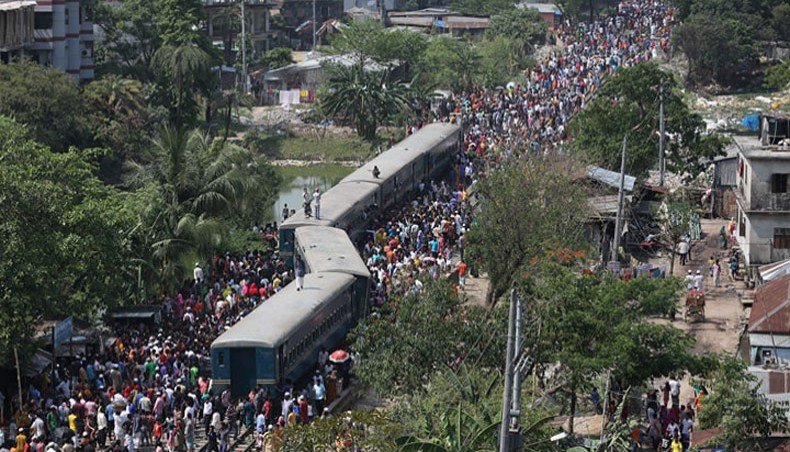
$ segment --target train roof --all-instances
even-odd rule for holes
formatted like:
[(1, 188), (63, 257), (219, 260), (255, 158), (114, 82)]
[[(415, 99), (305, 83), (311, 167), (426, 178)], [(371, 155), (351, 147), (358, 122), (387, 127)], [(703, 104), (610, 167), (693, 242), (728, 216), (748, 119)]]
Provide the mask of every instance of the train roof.
[[(415, 133), (407, 137), (365, 164), (342, 180), (342, 182), (355, 181), (365, 181), (380, 184), (391, 175), (397, 172), (407, 164), (417, 159), (446, 139), (460, 130), (460, 126), (443, 123), (433, 123), (425, 126)], [(372, 175), (374, 166), (377, 166), (381, 174), (378, 179)]]
[(273, 348), (282, 344), (294, 330), (314, 317), (314, 313), (355, 282), (355, 278), (347, 273), (313, 273), (305, 275), (304, 288), (300, 291), (296, 291), (296, 284), (288, 284), (284, 289), (265, 301), (244, 318), (217, 338), (211, 345), (211, 349), (220, 347), (227, 348), (252, 347)]
[(356, 248), (343, 230), (331, 227), (313, 226), (296, 228), (295, 236), (297, 243), (311, 272), (342, 272), (364, 277), (370, 277), (370, 271), (360, 257)]
[(359, 202), (366, 201), (370, 203), (375, 203), (375, 194), (379, 187), (375, 184), (361, 181), (356, 181), (348, 183), (340, 183), (334, 186), (322, 194), (320, 214), (322, 219), (317, 220), (313, 217), (309, 218), (306, 217), (303, 209), (298, 209), (295, 214), (288, 218), (282, 223), (281, 227), (297, 227), (313, 225), (316, 226), (335, 226), (340, 219)]

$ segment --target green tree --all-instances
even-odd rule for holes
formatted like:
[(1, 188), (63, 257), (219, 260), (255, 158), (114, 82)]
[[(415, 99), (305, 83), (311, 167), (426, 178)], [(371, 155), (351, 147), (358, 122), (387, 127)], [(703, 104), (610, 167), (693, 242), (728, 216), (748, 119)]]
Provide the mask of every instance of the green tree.
[(20, 356), (28, 356), (25, 352), (35, 346), (33, 339), (34, 327), (42, 320), (74, 315), (80, 318), (92, 320), (105, 309), (122, 301), (127, 293), (129, 258), (127, 240), (132, 222), (119, 193), (94, 177), (95, 167), (79, 152), (56, 153), (30, 139), (28, 130), (7, 117), (0, 117), (0, 207), (5, 214), (0, 222), (3, 238), (0, 251), (0, 363), (7, 363), (14, 347), (20, 347)]
[(480, 367), (499, 366), (502, 356), (497, 350), (504, 350), (503, 337), (492, 337), (488, 349), (488, 354), (484, 353), (485, 343), (479, 331), (487, 331), (491, 328), (501, 329), (506, 315), (500, 308), (488, 314), (480, 307), (465, 306), (463, 299), (453, 292), (450, 281), (443, 280), (427, 284), (420, 295), (411, 294), (396, 298), (360, 323), (350, 336), (355, 350), (361, 354), (362, 360), (355, 370), (362, 381), (376, 390), (378, 395), (387, 396), (414, 392), (422, 387), (426, 378), (434, 372), (460, 359), (477, 363)]
[(94, 12), (94, 22), (104, 31), (105, 39), (96, 44), (96, 59), (99, 66), (99, 71), (114, 72), (147, 81), (152, 79), (149, 65), (156, 51), (161, 46), (161, 38), (159, 29), (157, 24), (158, 2), (153, 3), (149, 0), (126, 0), (118, 4), (111, 4), (106, 0), (96, 1)]
[(520, 44), (525, 52), (533, 50), (535, 46), (545, 41), (548, 28), (546, 23), (536, 9), (528, 8), (512, 8), (492, 16), (490, 22), (487, 34), (494, 37), (501, 36), (511, 39)]
[(388, 70), (368, 70), (363, 63), (356, 63), (350, 66), (340, 65), (329, 65), (330, 79), (327, 84), (328, 90), (319, 97), (320, 107), (327, 116), (345, 119), (352, 123), (360, 137), (369, 140), (374, 139), (379, 125), (388, 123), (390, 117), (399, 112), (405, 111), (408, 102), (407, 89), (402, 82), (393, 81)]
[(146, 166), (138, 165), (131, 181), (133, 185), (145, 188), (158, 200), (147, 217), (149, 223), (144, 226), (155, 234), (156, 240), (152, 241), (150, 253), (144, 257), (148, 265), (157, 269), (162, 287), (168, 289), (179, 286), (189, 274), (188, 270), (193, 261), (207, 259), (216, 247), (222, 243), (233, 223), (248, 228), (251, 214), (261, 214), (264, 209), (271, 207), (280, 178), (263, 157), (253, 155), (248, 151), (210, 138), (198, 131), (189, 133), (165, 127), (156, 142), (154, 161)]
[(460, 41), (446, 36), (439, 36), (431, 40), (421, 59), (420, 64), (423, 74), (427, 80), (426, 85), (459, 91), (469, 87), (478, 75), (480, 70), (479, 63), (479, 55), (474, 48), (467, 42)]
[(497, 36), (492, 38), (487, 38), (477, 43), (475, 51), (479, 54), (479, 72), (475, 78), (475, 83), (482, 86), (493, 87), (506, 84), (511, 81), (517, 80), (528, 64), (528, 59), (525, 55), (524, 50), (519, 43), (504, 36)]
[(575, 415), (577, 402), (576, 395), (580, 390), (589, 390), (591, 382), (596, 376), (609, 375), (614, 386), (619, 388), (638, 387), (650, 379), (689, 368), (695, 361), (688, 352), (694, 341), (692, 337), (670, 325), (652, 323), (648, 319), (674, 310), (678, 300), (680, 286), (676, 279), (654, 280), (640, 278), (630, 281), (624, 281), (607, 274), (584, 276), (558, 265), (544, 265), (526, 287), (524, 300), (538, 300), (528, 303), (526, 310), (539, 316), (541, 334), (530, 349), (537, 362), (547, 366), (558, 362), (561, 368), (555, 373), (554, 386), (567, 392), (570, 398), (570, 417)]
[(785, 42), (790, 41), (790, 4), (784, 3), (785, 4), (780, 4), (774, 7), (772, 11), (772, 23), (778, 39)]
[(146, 89), (142, 83), (133, 79), (126, 79), (113, 74), (109, 74), (85, 86), (84, 93), (88, 106), (88, 127), (95, 142), (99, 145), (111, 150), (116, 161), (122, 160), (127, 157), (139, 159), (141, 153), (151, 141), (150, 128), (155, 116), (147, 104), (146, 95)]
[(83, 146), (88, 144), (89, 138), (86, 132), (86, 106), (77, 84), (67, 75), (60, 71), (29, 62), (0, 64), (0, 114), (14, 118), (18, 123), (26, 125), (33, 139), (59, 152), (65, 151), (71, 146)]
[(183, 129), (194, 124), (198, 116), (199, 105), (197, 97), (199, 93), (207, 94), (212, 87), (211, 56), (197, 45), (186, 44), (182, 45), (173, 45), (167, 44), (158, 49), (151, 63), (158, 82), (159, 104), (168, 107), (170, 124), (177, 129)]
[(487, 273), (491, 283), (488, 298), (488, 303), (493, 303), (531, 268), (533, 260), (544, 256), (545, 250), (565, 247), (575, 250), (581, 249), (583, 242), (582, 231), (587, 209), (586, 198), (580, 186), (570, 182), (570, 172), (565, 162), (558, 162), (535, 160), (526, 163), (509, 165), (480, 181), (478, 191), (482, 213), (476, 219), (469, 233), (469, 254), (474, 266), (479, 265)]
[(261, 56), (256, 63), (258, 65), (269, 70), (275, 69), (294, 63), (292, 49), (285, 47), (277, 47), (268, 51)]
[(763, 83), (766, 87), (780, 90), (787, 89), (790, 85), (790, 60), (787, 60), (782, 63), (774, 66), (768, 69)]
[(774, 432), (788, 432), (788, 421), (782, 408), (768, 399), (760, 392), (756, 377), (749, 373), (744, 362), (738, 358), (726, 357), (721, 359), (715, 370), (709, 374), (705, 380), (709, 395), (704, 396), (702, 408), (698, 416), (700, 429), (723, 428), (723, 433), (716, 438), (718, 442), (722, 443), (730, 450), (756, 450), (758, 440), (767, 438)]
[(711, 83), (735, 84), (739, 75), (749, 73), (757, 64), (758, 48), (755, 42), (755, 29), (746, 22), (738, 19), (719, 16), (708, 12), (693, 15), (675, 29), (673, 39), (678, 48), (686, 55), (689, 61), (689, 70), (686, 78), (691, 84), (700, 85)]
[(677, 253), (677, 245), (689, 231), (691, 218), (695, 210), (691, 204), (680, 196), (676, 195), (672, 195), (664, 199), (655, 215), (661, 229), (659, 236), (659, 241), (669, 253), (670, 257), (670, 275), (674, 274), (674, 266)]
[(706, 169), (710, 161), (722, 152), (726, 140), (716, 135), (705, 135), (705, 124), (700, 115), (691, 112), (680, 95), (678, 83), (653, 62), (622, 69), (602, 87), (597, 97), (581, 112), (573, 118), (569, 126), (571, 134), (574, 138), (573, 146), (593, 164), (619, 172), (621, 163), (620, 152), (624, 135), (628, 136), (628, 149), (626, 163), (626, 172), (643, 178), (649, 170), (656, 167), (658, 160), (659, 137), (657, 132), (659, 125), (659, 85), (664, 83), (667, 169), (678, 174), (685, 174), (692, 178)]

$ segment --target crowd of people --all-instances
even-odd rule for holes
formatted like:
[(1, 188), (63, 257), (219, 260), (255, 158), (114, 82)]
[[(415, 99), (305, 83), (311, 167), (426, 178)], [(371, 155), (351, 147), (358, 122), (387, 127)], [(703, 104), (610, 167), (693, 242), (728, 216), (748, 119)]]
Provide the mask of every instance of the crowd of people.
[[(240, 256), (216, 255), (206, 266), (196, 263), (191, 283), (163, 301), (162, 323), (156, 326), (141, 324), (117, 326), (112, 342), (99, 350), (71, 358), (58, 359), (55, 369), (29, 381), (23, 400), (18, 400), (0, 432), (0, 450), (12, 452), (109, 449), (130, 451), (148, 444), (162, 450), (195, 450), (198, 430), (202, 431), (211, 450), (226, 451), (230, 443), (244, 428), (256, 431), (260, 448), (271, 451), (284, 428), (326, 415), (324, 409), (349, 375), (332, 366), (325, 351), (321, 353), (314, 377), (302, 388), (282, 387), (275, 391), (256, 386), (245, 399), (232, 399), (229, 389), (216, 394), (209, 379), (209, 346), (217, 336), (294, 279), (304, 277), (304, 266), (289, 270), (274, 251), (250, 251)], [(536, 65), (525, 73), (525, 82), (500, 89), (473, 88), (445, 100), (432, 120), (459, 123), (463, 128), (463, 145), (455, 159), (451, 177), (444, 181), (422, 181), (414, 200), (368, 218), (374, 233), (360, 244), (360, 251), (373, 277), (372, 297), (377, 304), (385, 303), (392, 294), (419, 293), (426, 281), (455, 272), (462, 291), (469, 266), (464, 262), (464, 236), (473, 220), (468, 191), (489, 167), (526, 153), (542, 153), (562, 148), (568, 139), (567, 124), (573, 114), (581, 109), (609, 74), (669, 51), (668, 42), (674, 11), (660, 2), (638, 0), (619, 4), (618, 13), (595, 23), (562, 26), (556, 32), (563, 49), (539, 57)], [(304, 193), (305, 213), (320, 218), (321, 192)], [(666, 431), (661, 412), (674, 413), (679, 407), (653, 409), (654, 417)], [(264, 238), (276, 235), (276, 224), (254, 228)], [(667, 420), (683, 421), (680, 416), (665, 415)], [(295, 212), (285, 208), (284, 216)]]

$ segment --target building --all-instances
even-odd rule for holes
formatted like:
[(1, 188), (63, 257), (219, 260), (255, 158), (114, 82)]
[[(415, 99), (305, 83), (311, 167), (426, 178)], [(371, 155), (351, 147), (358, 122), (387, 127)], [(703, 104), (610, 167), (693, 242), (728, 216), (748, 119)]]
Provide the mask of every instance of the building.
[(34, 18), (36, 1), (32, 0), (0, 0), (0, 62), (6, 63), (14, 59), (22, 56), (25, 48), (30, 46), (34, 41)]
[[(328, 80), (326, 65), (338, 65), (351, 66), (357, 62), (353, 57), (346, 55), (333, 55), (331, 56), (321, 56), (268, 71), (263, 74), (263, 82), (264, 94), (261, 100), (267, 104), (291, 104), (308, 103), (314, 101), (316, 89)], [(369, 60), (365, 65), (366, 71), (379, 71), (385, 69), (382, 65)]]
[(490, 18), (486, 16), (476, 16), (464, 15), (445, 8), (427, 8), (419, 11), (389, 12), (387, 16), (388, 25), (395, 27), (403, 27), (409, 29), (450, 35), (454, 37), (482, 37), (490, 25)]
[(735, 196), (738, 207), (736, 225), (737, 231), (736, 236), (747, 265), (756, 266), (790, 258), (790, 145), (780, 146), (775, 144), (763, 145), (764, 142), (777, 143), (785, 139), (777, 136), (777, 130), (769, 120), (763, 120), (760, 137), (734, 137), (739, 148)]
[(759, 286), (755, 291), (754, 300), (740, 353), (748, 362), (748, 371), (757, 377), (760, 384), (760, 392), (790, 413), (790, 351), (790, 275), (786, 274)]
[[(215, 47), (223, 49), (226, 61), (233, 61), (236, 54), (241, 51), (239, 47), (241, 4), (238, 0), (203, 0), (204, 10), (206, 17), (206, 31), (212, 39)], [(248, 57), (254, 58), (273, 48), (276, 34), (271, 31), (271, 23), (272, 9), (278, 5), (272, 0), (244, 0), (244, 13), (248, 27), (245, 31), (252, 43), (252, 48), (248, 49)]]
[[(343, 8), (345, 13), (352, 9), (357, 8), (366, 9), (371, 11), (378, 12), (381, 5), (381, 0), (343, 0)], [(383, 7), (388, 11), (399, 10), (405, 6), (405, 0), (383, 0)]]
[(562, 23), (562, 11), (553, 3), (541, 3), (523, 2), (516, 5), (519, 8), (528, 8), (537, 10), (548, 25), (550, 29), (553, 29)]
[(312, 31), (313, 9), (315, 5), (315, 11), (316, 29), (322, 24), (331, 19), (342, 19), (344, 16), (344, 0), (301, 0), (282, 0), (282, 4), (280, 8), (280, 14), (283, 18), (286, 36), (289, 36), (291, 47), (298, 50), (304, 50), (312, 48)]
[[(42, 65), (54, 67), (67, 73), (77, 80), (86, 81), (94, 79), (92, 4), (90, 0), (55, 0), (15, 1), (0, 0), (0, 37), (6, 44), (0, 45), (0, 60), (7, 62), (14, 56), (25, 56)], [(30, 10), (32, 5), (33, 16), (31, 21)], [(30, 34), (32, 24), (32, 39)]]
[(64, 71), (80, 81), (88, 81), (94, 78), (92, 5), (91, 1), (67, 0), (37, 0), (35, 10), (35, 42), (30, 48), (34, 61), (46, 66), (51, 66)]

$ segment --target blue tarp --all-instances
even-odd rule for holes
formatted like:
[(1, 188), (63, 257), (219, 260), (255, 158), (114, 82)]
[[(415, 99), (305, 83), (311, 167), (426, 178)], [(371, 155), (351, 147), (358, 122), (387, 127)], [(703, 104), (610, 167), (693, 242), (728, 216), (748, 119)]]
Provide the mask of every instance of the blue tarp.
[(758, 114), (751, 114), (744, 117), (742, 121), (742, 125), (750, 130), (755, 132), (759, 130), (760, 122), (760, 118)]

